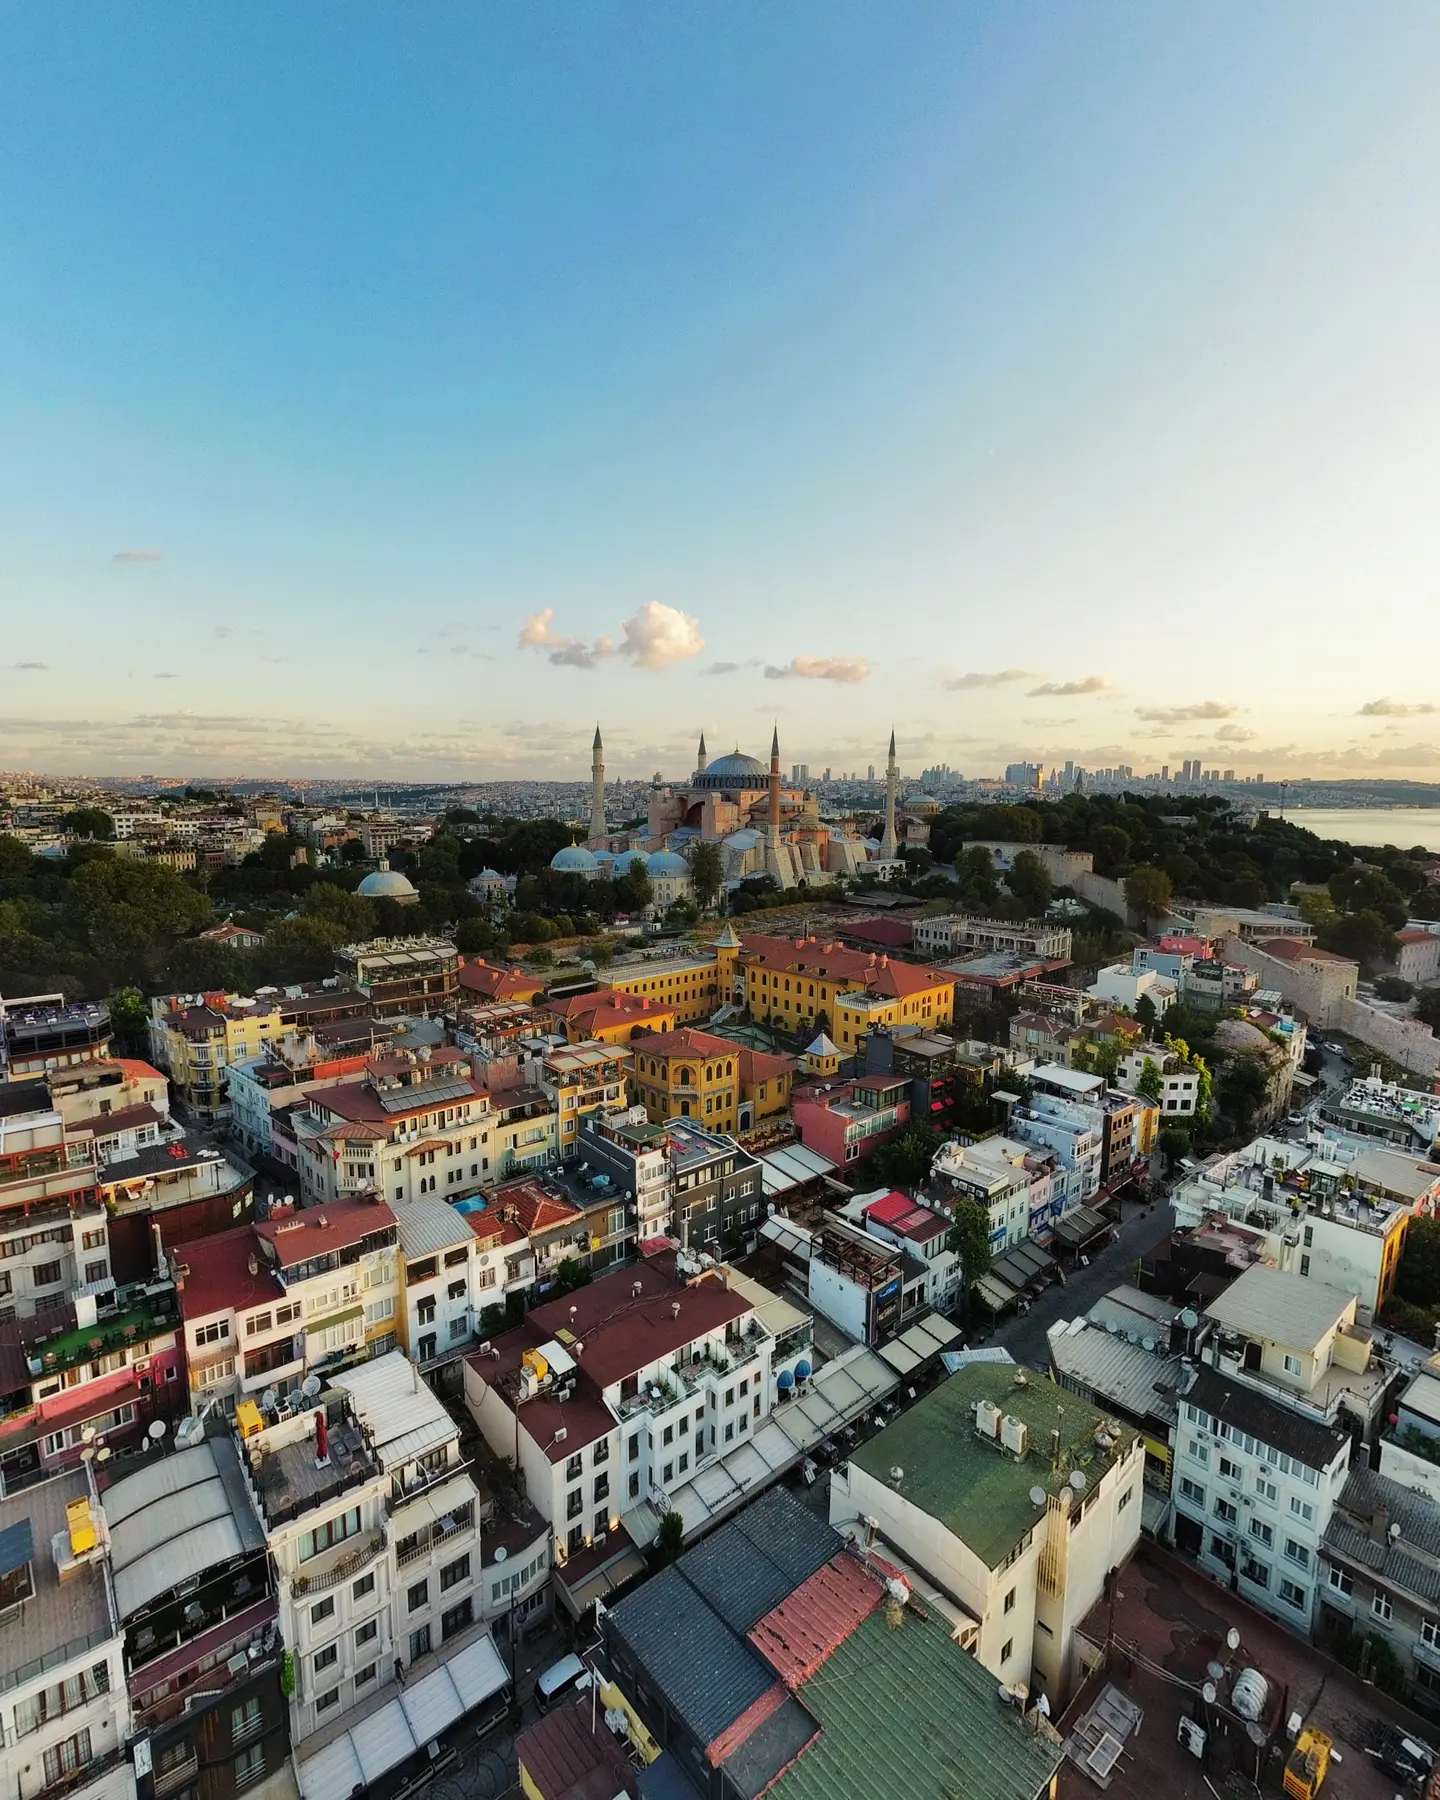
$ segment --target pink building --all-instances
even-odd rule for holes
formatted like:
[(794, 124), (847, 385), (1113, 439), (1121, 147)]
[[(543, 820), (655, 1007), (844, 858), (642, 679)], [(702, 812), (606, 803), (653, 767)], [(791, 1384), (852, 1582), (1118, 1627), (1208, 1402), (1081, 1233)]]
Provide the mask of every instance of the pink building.
[(856, 1162), (910, 1122), (909, 1077), (870, 1075), (841, 1082), (809, 1085), (794, 1091), (793, 1108), (798, 1133), (804, 1145), (840, 1165)]

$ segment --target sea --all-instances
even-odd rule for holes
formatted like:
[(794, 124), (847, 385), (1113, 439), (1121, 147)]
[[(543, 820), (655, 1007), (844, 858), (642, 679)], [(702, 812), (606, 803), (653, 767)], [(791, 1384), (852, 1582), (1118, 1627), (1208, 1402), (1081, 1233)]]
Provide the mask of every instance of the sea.
[(1322, 838), (1338, 840), (1356, 846), (1377, 847), (1389, 844), (1404, 849), (1420, 846), (1440, 854), (1440, 808), (1383, 808), (1331, 809), (1288, 806), (1285, 810), (1286, 819)]

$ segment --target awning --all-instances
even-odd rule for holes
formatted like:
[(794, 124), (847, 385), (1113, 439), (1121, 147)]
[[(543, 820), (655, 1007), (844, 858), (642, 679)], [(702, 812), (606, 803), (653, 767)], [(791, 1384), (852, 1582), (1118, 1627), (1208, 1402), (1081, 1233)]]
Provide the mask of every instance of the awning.
[(358, 1787), (370, 1785), (401, 1764), (432, 1739), (507, 1685), (507, 1669), (488, 1631), (385, 1705), (355, 1722), (350, 1729), (298, 1766), (302, 1800), (348, 1800)]
[(602, 1568), (593, 1570), (572, 1587), (565, 1582), (563, 1568), (556, 1568), (555, 1579), (569, 1610), (577, 1617), (597, 1600), (601, 1600), (643, 1575), (647, 1567), (644, 1557), (637, 1548), (627, 1548), (620, 1557), (609, 1562)]
[(1055, 1222), (1054, 1235), (1066, 1247), (1074, 1249), (1082, 1247), (1098, 1236), (1110, 1230), (1112, 1225), (1102, 1214), (1087, 1206), (1081, 1205)]
[(307, 1335), (323, 1332), (333, 1327), (355, 1320), (363, 1320), (365, 1306), (361, 1303), (307, 1322), (304, 1327)]
[(467, 1501), (474, 1503), (479, 1496), (469, 1475), (459, 1475), (412, 1496), (406, 1496), (396, 1503), (393, 1515), (397, 1537), (403, 1530), (416, 1528), (424, 1521), (439, 1523)]
[(988, 1273), (974, 1284), (975, 1291), (982, 1302), (993, 1312), (998, 1312), (1013, 1303), (1018, 1292)]

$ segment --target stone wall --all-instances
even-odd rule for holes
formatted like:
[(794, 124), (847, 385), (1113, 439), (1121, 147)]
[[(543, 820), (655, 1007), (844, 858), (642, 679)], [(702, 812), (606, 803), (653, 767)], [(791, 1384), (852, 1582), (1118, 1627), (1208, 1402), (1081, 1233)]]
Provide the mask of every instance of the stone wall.
[(1413, 1020), (1399, 1019), (1357, 1000), (1347, 1000), (1341, 1003), (1338, 1016), (1330, 1023), (1387, 1056), (1412, 1073), (1430, 1077), (1440, 1073), (1440, 1041), (1430, 1028)]

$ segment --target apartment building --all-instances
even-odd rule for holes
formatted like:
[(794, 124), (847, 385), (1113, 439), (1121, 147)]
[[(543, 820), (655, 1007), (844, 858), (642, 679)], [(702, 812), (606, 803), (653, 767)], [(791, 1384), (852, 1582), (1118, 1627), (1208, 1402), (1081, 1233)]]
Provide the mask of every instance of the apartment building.
[(93, 1129), (98, 1162), (97, 1185), (107, 1213), (112, 1273), (123, 1282), (144, 1280), (154, 1268), (156, 1236), (170, 1249), (253, 1217), (253, 1172), (203, 1138), (142, 1107), (101, 1120)]
[(1104, 1158), (1104, 1118), (1098, 1109), (1036, 1091), (1028, 1101), (1011, 1106), (1007, 1126), (1008, 1134), (1021, 1142), (1053, 1153), (1056, 1164), (1052, 1185), (1052, 1213), (1057, 1219), (1077, 1206), (1087, 1204), (1099, 1191)]
[(268, 1042), (262, 1055), (230, 1065), (227, 1078), (232, 1138), (242, 1152), (258, 1163), (284, 1162), (277, 1152), (274, 1117), (286, 1108), (304, 1100), (310, 1091), (363, 1077), (370, 1056), (391, 1038), (393, 1027), (377, 1021), (361, 1020), (353, 1022), (359, 1029), (328, 1031), (323, 1038), (315, 1032), (291, 1029)]
[(866, 1075), (843, 1081), (820, 1083), (810, 1082), (794, 1090), (792, 1102), (797, 1132), (803, 1144), (841, 1167), (865, 1158), (878, 1144), (903, 1129), (910, 1119), (910, 1083), (907, 1076)]
[(952, 1141), (940, 1146), (931, 1164), (932, 1195), (947, 1195), (950, 1205), (958, 1195), (972, 1200), (984, 1207), (989, 1217), (992, 1256), (1031, 1239), (1048, 1243), (1055, 1220), (1069, 1210), (1066, 1173), (1055, 1152), (1000, 1135), (967, 1145)]
[(429, 1017), (452, 1009), (459, 988), (460, 960), (454, 945), (443, 939), (418, 937), (382, 938), (346, 946), (336, 952), (335, 969), (342, 983), (363, 995), (373, 1016), (382, 1019), (403, 1016)]
[(686, 1028), (646, 1036), (633, 1046), (632, 1084), (636, 1101), (645, 1107), (649, 1119), (658, 1124), (673, 1118), (694, 1118), (719, 1132), (734, 1132), (738, 1127), (739, 1081), (737, 1044), (711, 1034)]
[(1165, 1121), (1193, 1117), (1199, 1104), (1200, 1075), (1175, 1052), (1162, 1045), (1145, 1041), (1125, 1051), (1117, 1063), (1116, 1084), (1123, 1092), (1133, 1095), (1141, 1091), (1140, 1084), (1150, 1070), (1149, 1080), (1154, 1086), (1153, 1098)]
[(541, 1293), (549, 1287), (562, 1263), (573, 1259), (583, 1267), (588, 1265), (591, 1247), (590, 1225), (584, 1209), (554, 1181), (534, 1176), (522, 1176), (495, 1188), (481, 1214), (466, 1214), (478, 1236), (483, 1225), (473, 1222), (478, 1218), (488, 1222), (482, 1229), (492, 1233), (497, 1224), (514, 1230), (526, 1248), (533, 1285)]
[(515, 1219), (502, 1217), (495, 1206), (466, 1203), (456, 1208), (477, 1241), (473, 1278), (477, 1299), (476, 1331), (487, 1334), (502, 1328), (513, 1306), (523, 1306), (523, 1299), (536, 1280), (536, 1260), (528, 1238)]
[(1357, 1299), (1357, 1323), (1369, 1325), (1392, 1292), (1411, 1218), (1440, 1202), (1440, 1174), (1424, 1159), (1375, 1146), (1365, 1140), (1338, 1137), (1299, 1144), (1264, 1137), (1214, 1162), (1176, 1187), (1172, 1195), (1177, 1233), (1196, 1233), (1210, 1220), (1232, 1221), (1257, 1234), (1255, 1250), (1280, 1268)]
[(132, 1732), (122, 1633), (112, 1605), (104, 1569), (104, 1544), (89, 1475), (84, 1469), (0, 1499), (0, 1770), (6, 1793), (20, 1800), (135, 1800), (135, 1774), (125, 1748)]
[(287, 1026), (275, 997), (259, 998), (215, 992), (197, 996), (168, 995), (152, 997), (147, 1025), (152, 1062), (170, 1076), (175, 1102), (201, 1121), (213, 1123), (229, 1117), (228, 1070), (232, 1064), (256, 1058), (265, 1042), (281, 1035)]
[(275, 1206), (268, 1220), (184, 1245), (176, 1261), (191, 1396), (196, 1409), (210, 1399), (229, 1409), (272, 1388), (279, 1395), (295, 1392), (307, 1376), (387, 1353), (399, 1342), (401, 1301), (397, 1217), (385, 1203), (349, 1199), (304, 1211)]
[(482, 1262), (479, 1242), (467, 1218), (437, 1194), (419, 1197), (395, 1209), (400, 1247), (401, 1299), (398, 1315), (400, 1344), (411, 1361), (426, 1372), (462, 1354), (476, 1338), (479, 1310), (503, 1293), (499, 1261), (488, 1257)]
[(1404, 1152), (1429, 1158), (1440, 1139), (1440, 1095), (1384, 1081), (1374, 1076), (1354, 1079), (1340, 1095), (1324, 1097), (1318, 1109), (1320, 1120), (1346, 1134), (1371, 1139)]
[(62, 1306), (71, 1293), (100, 1293), (110, 1279), (106, 1214), (99, 1195), (93, 1138), (70, 1139), (45, 1080), (30, 1079), (0, 1085), (0, 1319), (27, 1319), (50, 1308)]
[(1204, 1367), (1181, 1403), (1174, 1462), (1175, 1546), (1248, 1601), (1305, 1634), (1311, 1629), (1322, 1543), (1350, 1465), (1351, 1439), (1339, 1428), (1213, 1368)]
[(746, 1244), (753, 1236), (764, 1213), (762, 1168), (759, 1160), (730, 1137), (707, 1130), (702, 1124), (672, 1119), (667, 1128), (667, 1146), (674, 1197), (674, 1234), (684, 1249), (714, 1251), (717, 1245), (729, 1250)]
[(892, 1547), (967, 1616), (961, 1640), (1000, 1683), (1023, 1682), (1059, 1713), (1078, 1684), (1074, 1632), (1103, 1592), (1107, 1575), (1125, 1562), (1139, 1540), (1144, 1456), (1141, 1435), (1070, 1394), (1057, 1409), (1053, 1385), (1006, 1361), (963, 1367), (850, 1454), (831, 1474), (830, 1523), (874, 1543), (881, 1556)]
[(627, 1083), (632, 1064), (631, 1051), (593, 1042), (550, 1048), (543, 1054), (539, 1086), (553, 1101), (558, 1112), (559, 1155), (562, 1162), (573, 1161), (579, 1153), (580, 1135), (586, 1120), (594, 1114), (623, 1109), (627, 1103)]
[(674, 1227), (675, 1186), (668, 1127), (649, 1122), (644, 1107), (636, 1105), (622, 1112), (588, 1117), (579, 1152), (581, 1164), (609, 1175), (617, 1191), (633, 1197), (637, 1236), (640, 1241), (671, 1234)]
[(108, 1007), (104, 1002), (86, 1001), (66, 1003), (61, 993), (7, 1002), (0, 1009), (0, 1079), (12, 1081), (51, 1076), (70, 1068), (108, 1059), (113, 1035)]
[(186, 1793), (204, 1800), (229, 1800), (285, 1769), (289, 1752), (288, 1711), (281, 1680), (283, 1652), (276, 1592), (262, 1529), (245, 1492), (237, 1446), (228, 1436), (209, 1436), (105, 1485), (102, 1495), (115, 1611), (124, 1637), (124, 1660), (134, 1731), (146, 1747), (141, 1760), (157, 1800)]
[(947, 1246), (951, 1220), (899, 1192), (895, 1191), (859, 1199), (858, 1210), (866, 1231), (918, 1259), (925, 1267), (923, 1303), (937, 1310), (948, 1311), (959, 1303), (963, 1289), (963, 1270), (959, 1256)]
[(931, 957), (952, 956), (963, 950), (1007, 951), (1068, 965), (1072, 949), (1072, 930), (1043, 921), (1019, 923), (961, 914), (916, 919), (911, 926), (911, 940), (915, 951)]
[[(679, 1504), (680, 1492), (707, 1471), (719, 1471), (759, 1433), (772, 1410), (771, 1338), (751, 1299), (687, 1257), (657, 1257), (533, 1309), (523, 1325), (465, 1360), (466, 1402), (495, 1454), (514, 1459), (532, 1503), (554, 1530), (557, 1565), (588, 1556), (598, 1567), (632, 1540), (622, 1533), (622, 1515), (634, 1515), (642, 1543), (654, 1533), (652, 1504), (664, 1511)], [(737, 1504), (753, 1473), (732, 1489)]]
[(905, 1256), (903, 1248), (835, 1217), (827, 1217), (813, 1234), (810, 1244), (807, 1297), (811, 1307), (825, 1316), (851, 1340), (873, 1347), (886, 1341), (898, 1332), (902, 1323)]
[(613, 992), (651, 1001), (654, 1006), (673, 1012), (677, 1027), (707, 1021), (731, 996), (722, 989), (721, 972), (713, 951), (681, 956), (644, 955), (633, 962), (617, 963), (604, 972), (604, 980)]

